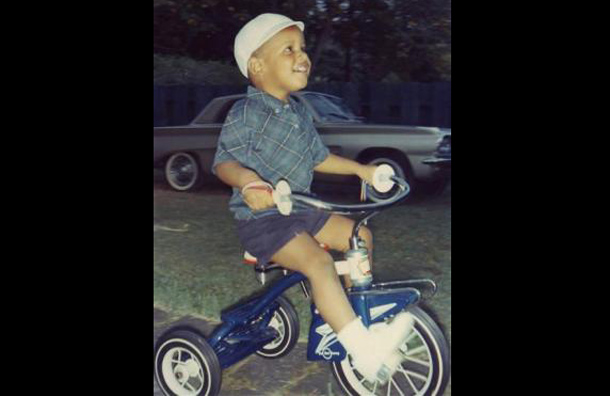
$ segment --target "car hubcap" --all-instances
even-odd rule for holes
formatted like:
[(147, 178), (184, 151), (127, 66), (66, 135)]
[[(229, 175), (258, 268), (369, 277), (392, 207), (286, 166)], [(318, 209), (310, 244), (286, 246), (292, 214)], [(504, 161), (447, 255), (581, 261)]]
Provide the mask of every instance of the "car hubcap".
[(172, 161), (169, 168), (169, 174), (168, 176), (171, 182), (176, 186), (180, 188), (186, 188), (193, 184), (196, 178), (197, 174), (196, 164), (194, 163), (192, 159), (186, 156), (176, 156)]

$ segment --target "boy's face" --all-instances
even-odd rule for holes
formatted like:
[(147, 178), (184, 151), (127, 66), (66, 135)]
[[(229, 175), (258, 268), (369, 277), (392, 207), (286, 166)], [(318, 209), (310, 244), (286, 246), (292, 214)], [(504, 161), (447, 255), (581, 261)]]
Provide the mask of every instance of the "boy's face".
[(305, 51), (305, 40), (302, 32), (298, 27), (292, 26), (277, 33), (258, 50), (256, 58), (260, 61), (260, 72), (256, 74), (256, 81), (261, 89), (275, 97), (281, 100), (287, 100), (288, 95), (293, 92), (303, 89), (307, 86), (308, 78), (311, 68), (311, 63)]

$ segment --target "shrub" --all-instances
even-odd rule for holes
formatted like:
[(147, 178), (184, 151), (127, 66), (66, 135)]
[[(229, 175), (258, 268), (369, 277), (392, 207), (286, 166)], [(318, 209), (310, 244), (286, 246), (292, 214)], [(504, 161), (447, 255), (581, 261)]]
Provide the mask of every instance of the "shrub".
[(237, 67), (229, 63), (218, 61), (198, 61), (192, 58), (176, 56), (154, 54), (154, 85), (174, 85), (187, 84), (210, 85), (239, 85), (240, 83), (247, 84), (247, 80), (243, 77)]

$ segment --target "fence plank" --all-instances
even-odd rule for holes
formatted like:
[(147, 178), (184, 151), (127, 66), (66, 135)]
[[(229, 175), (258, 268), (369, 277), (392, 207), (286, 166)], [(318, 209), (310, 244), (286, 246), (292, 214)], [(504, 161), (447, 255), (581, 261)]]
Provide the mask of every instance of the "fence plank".
[(166, 108), (166, 91), (165, 87), (159, 86), (154, 86), (153, 94), (154, 110), (153, 108), (154, 116), (154, 126), (166, 126), (168, 121), (167, 117)]
[(419, 111), (420, 107), (419, 94), (419, 83), (406, 83), (401, 85), (402, 91), (401, 99), (403, 111), (403, 119), (406, 124), (411, 125), (415, 125), (419, 124)]
[[(451, 128), (451, 82), (427, 83), (410, 82), (395, 84), (367, 83), (325, 83), (311, 84), (307, 90), (326, 93), (342, 97), (346, 102), (358, 115), (366, 117), (370, 122), (445, 127)], [(185, 86), (154, 86), (153, 96), (154, 116), (154, 126), (183, 125), (188, 123), (215, 97), (246, 92), (246, 85), (227, 85), (217, 86), (197, 85)]]

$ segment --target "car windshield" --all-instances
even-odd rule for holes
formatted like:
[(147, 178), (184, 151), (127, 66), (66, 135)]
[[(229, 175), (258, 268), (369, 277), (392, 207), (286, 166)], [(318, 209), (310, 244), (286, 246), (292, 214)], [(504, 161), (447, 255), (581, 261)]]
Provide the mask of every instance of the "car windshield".
[(305, 95), (307, 99), (312, 105), (320, 116), (322, 121), (356, 122), (360, 123), (362, 120), (355, 115), (342, 99), (332, 96), (309, 93)]

